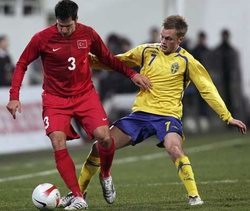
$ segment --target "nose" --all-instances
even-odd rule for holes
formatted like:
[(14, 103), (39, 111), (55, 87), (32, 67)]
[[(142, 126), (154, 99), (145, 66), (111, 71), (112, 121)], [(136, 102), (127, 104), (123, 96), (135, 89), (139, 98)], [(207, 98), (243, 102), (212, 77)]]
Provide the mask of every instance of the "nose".
[(166, 45), (166, 41), (165, 40), (161, 40), (161, 44)]
[(167, 39), (165, 38), (161, 38), (161, 42), (165, 44), (167, 41)]
[(68, 31), (66, 27), (62, 27), (61, 30), (62, 33), (67, 33), (67, 31)]

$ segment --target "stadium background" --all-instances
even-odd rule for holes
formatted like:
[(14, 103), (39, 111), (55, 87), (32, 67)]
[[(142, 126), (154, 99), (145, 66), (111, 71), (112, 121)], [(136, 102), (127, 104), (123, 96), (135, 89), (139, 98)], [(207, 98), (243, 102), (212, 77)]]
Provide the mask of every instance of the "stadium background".
[[(110, 32), (116, 32), (124, 35), (131, 39), (134, 45), (139, 44), (148, 39), (148, 31), (151, 26), (160, 26), (164, 18), (171, 14), (180, 14), (185, 16), (189, 24), (188, 37), (194, 40), (199, 30), (205, 30), (208, 35), (208, 43), (211, 47), (216, 45), (219, 41), (219, 35), (222, 28), (228, 28), (232, 33), (232, 42), (240, 51), (242, 68), (244, 77), (244, 90), (249, 97), (250, 95), (250, 74), (248, 70), (248, 57), (250, 50), (250, 27), (246, 24), (250, 17), (249, 11), (250, 7), (249, 1), (245, 0), (187, 0), (158, 0), (154, 1), (148, 0), (107, 0), (103, 1), (97, 0), (76, 0), (79, 6), (79, 21), (91, 26), (105, 39)], [(0, 34), (8, 34), (10, 41), (10, 53), (16, 62), (26, 44), (30, 39), (33, 34), (45, 27), (50, 23), (54, 13), (54, 6), (58, 0), (0, 0), (0, 26), (1, 24)], [(13, 8), (15, 14), (5, 15), (3, 12), (6, 5)], [(27, 10), (28, 15), (23, 15), (23, 6), (28, 5), (31, 9)]]

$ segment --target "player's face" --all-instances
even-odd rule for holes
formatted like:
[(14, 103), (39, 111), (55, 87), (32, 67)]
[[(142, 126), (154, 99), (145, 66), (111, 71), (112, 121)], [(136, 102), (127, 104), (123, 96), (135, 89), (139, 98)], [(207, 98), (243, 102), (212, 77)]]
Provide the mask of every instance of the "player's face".
[(172, 53), (176, 51), (179, 45), (183, 39), (183, 37), (178, 37), (175, 29), (166, 29), (162, 28), (161, 33), (161, 47), (162, 51), (166, 54), (168, 54)]
[(75, 31), (76, 27), (76, 20), (72, 20), (72, 18), (69, 18), (63, 21), (59, 19), (57, 19), (57, 27), (58, 31), (63, 37), (67, 37), (69, 36)]

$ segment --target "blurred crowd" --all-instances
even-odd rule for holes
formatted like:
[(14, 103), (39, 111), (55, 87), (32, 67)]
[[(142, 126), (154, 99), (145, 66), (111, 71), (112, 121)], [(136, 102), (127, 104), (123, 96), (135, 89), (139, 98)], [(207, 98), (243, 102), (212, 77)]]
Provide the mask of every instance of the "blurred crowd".
[[(214, 48), (210, 48), (207, 44), (207, 35), (205, 31), (200, 31), (197, 35), (197, 39), (193, 42), (187, 38), (184, 41), (181, 46), (191, 53), (194, 57), (204, 65), (208, 71), (224, 101), (232, 115), (242, 120), (250, 126), (250, 101), (243, 94), (242, 79), (239, 55), (235, 47), (231, 44), (230, 40), (231, 32), (227, 29), (222, 29), (221, 34), (220, 43)], [(132, 82), (119, 73), (103, 70), (93, 71), (93, 80), (103, 102), (105, 108), (112, 122), (120, 117), (129, 113), (137, 88)], [(191, 84), (186, 91), (183, 101), (184, 104), (188, 104), (188, 106), (184, 106), (184, 127), (188, 132), (193, 133), (207, 132), (221, 125), (221, 122), (213, 111), (209, 107), (206, 103), (200, 96), (194, 85)], [(11, 82), (11, 77), (14, 69), (14, 65), (8, 52), (8, 37), (4, 35), (0, 35), (0, 87), (10, 86)], [(110, 33), (106, 39), (106, 44), (110, 51), (114, 54), (124, 53), (133, 47), (131, 40), (124, 36), (116, 33)], [(30, 67), (28, 83), (31, 85), (42, 83), (42, 66), (39, 58)], [(157, 27), (151, 27), (149, 31), (147, 40), (142, 41), (142, 43), (155, 43), (160, 41), (160, 29)], [(118, 102), (115, 107), (115, 100), (117, 96)]]
[(2, 87), (11, 85), (11, 80), (14, 69), (14, 66), (10, 56), (8, 52), (9, 41), (7, 36), (5, 35), (0, 35), (0, 86)]
[[(241, 119), (249, 125), (250, 118), (249, 101), (243, 93), (242, 79), (239, 54), (236, 49), (232, 44), (230, 40), (231, 34), (228, 29), (222, 29), (220, 36), (220, 43), (213, 49), (208, 47), (207, 42), (207, 35), (205, 31), (200, 31), (197, 35), (196, 43), (192, 49), (190, 46), (190, 40), (186, 39), (183, 43), (183, 47), (187, 50), (199, 61), (205, 66), (214, 82), (219, 92), (232, 115), (240, 119)], [(184, 98), (184, 103), (189, 103), (195, 109), (189, 110), (184, 110), (186, 119), (185, 123), (189, 126), (191, 131), (195, 132), (200, 131), (208, 131), (212, 127), (217, 128), (220, 123), (215, 114), (201, 97), (195, 87), (192, 84), (188, 89)], [(186, 109), (190, 108), (188, 105)]]

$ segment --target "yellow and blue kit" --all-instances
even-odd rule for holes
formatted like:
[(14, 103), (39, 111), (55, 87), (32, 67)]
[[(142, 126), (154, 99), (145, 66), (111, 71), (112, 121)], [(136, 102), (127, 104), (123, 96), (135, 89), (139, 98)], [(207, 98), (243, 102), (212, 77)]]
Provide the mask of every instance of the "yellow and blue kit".
[(180, 47), (173, 53), (167, 55), (161, 50), (159, 43), (154, 44), (146, 44), (140, 45), (123, 54), (118, 55), (117, 58), (126, 64), (131, 67), (140, 66), (140, 74), (145, 75), (150, 81), (153, 87), (148, 91), (140, 91), (137, 95), (132, 110), (134, 111), (139, 111), (166, 116), (171, 116), (181, 120), (183, 110), (182, 99), (185, 89), (189, 84), (192, 81), (199, 91), (202, 97), (219, 116), (224, 121), (229, 121), (232, 117), (226, 106), (221, 98), (206, 69), (189, 53), (184, 49)]
[[(155, 44), (143, 44), (123, 54), (117, 55), (117, 58), (126, 64), (131, 67), (140, 67), (140, 74), (145, 75), (150, 81), (152, 85), (151, 89), (147, 91), (139, 91), (137, 95), (132, 109), (133, 113), (118, 120), (113, 124), (132, 138), (132, 142), (134, 145), (153, 135), (156, 135), (160, 142), (158, 146), (162, 146), (162, 142), (167, 133), (172, 132), (178, 133), (181, 136), (183, 136), (182, 122), (181, 121), (183, 109), (182, 100), (185, 90), (192, 80), (203, 98), (220, 117), (223, 120), (228, 122), (232, 117), (226, 106), (221, 98), (206, 69), (190, 54), (184, 49), (180, 47), (173, 53), (167, 55), (161, 50), (159, 42)], [(96, 67), (104, 67), (93, 57), (90, 58), (90, 63)]]

